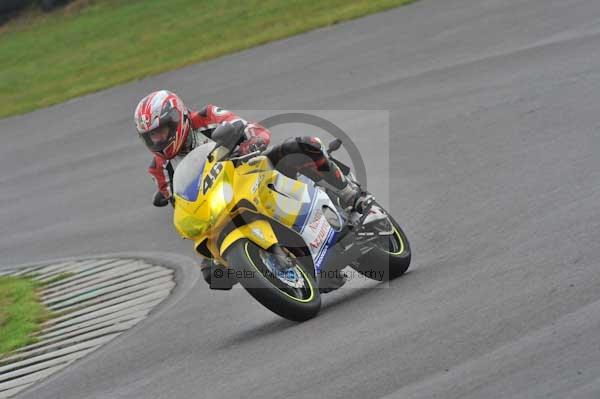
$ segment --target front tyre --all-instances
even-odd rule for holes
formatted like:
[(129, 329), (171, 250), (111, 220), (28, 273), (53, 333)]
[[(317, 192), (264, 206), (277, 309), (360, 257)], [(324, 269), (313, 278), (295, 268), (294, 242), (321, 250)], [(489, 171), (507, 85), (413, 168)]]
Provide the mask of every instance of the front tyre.
[(379, 237), (372, 250), (359, 258), (357, 262), (351, 266), (357, 271), (363, 275), (374, 280), (381, 281), (386, 281), (394, 279), (404, 274), (410, 265), (411, 257), (411, 251), (409, 242), (405, 234), (401, 228), (391, 215), (386, 211), (387, 216), (392, 225), (394, 230), (392, 235)]
[(225, 257), (231, 268), (235, 270), (238, 281), (251, 295), (265, 307), (284, 318), (294, 321), (304, 321), (314, 317), (318, 314), (321, 306), (321, 298), (312, 274), (306, 271), (305, 267), (292, 256), (287, 254), (279, 248), (273, 248), (267, 252), (249, 240), (242, 239), (232, 245), (225, 255)]

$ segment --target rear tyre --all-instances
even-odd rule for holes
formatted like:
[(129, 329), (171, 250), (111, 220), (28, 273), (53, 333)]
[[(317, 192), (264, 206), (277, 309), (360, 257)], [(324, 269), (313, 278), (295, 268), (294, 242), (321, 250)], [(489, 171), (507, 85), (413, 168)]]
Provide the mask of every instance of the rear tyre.
[(282, 251), (266, 251), (250, 241), (244, 239), (238, 241), (232, 245), (225, 255), (230, 267), (236, 271), (236, 277), (240, 283), (257, 301), (270, 310), (284, 318), (294, 321), (304, 321), (316, 316), (320, 310), (321, 304), (321, 298), (313, 276), (303, 265), (292, 256)]
[(389, 213), (385, 212), (391, 222), (395, 232), (390, 236), (384, 236), (380, 237), (376, 247), (366, 254), (360, 257), (356, 263), (350, 266), (361, 274), (371, 279), (378, 281), (386, 281), (394, 279), (400, 276), (406, 272), (410, 265), (411, 257), (411, 251), (409, 242), (405, 234), (399, 225)]

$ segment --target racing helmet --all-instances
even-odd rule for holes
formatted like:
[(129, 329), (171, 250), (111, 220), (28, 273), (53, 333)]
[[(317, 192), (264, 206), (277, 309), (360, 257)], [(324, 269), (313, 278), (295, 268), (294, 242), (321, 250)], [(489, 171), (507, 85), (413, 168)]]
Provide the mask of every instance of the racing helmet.
[(190, 123), (188, 115), (188, 109), (180, 98), (175, 94), (166, 90), (159, 90), (151, 93), (144, 97), (138, 104), (134, 113), (134, 120), (138, 134), (149, 150), (159, 156), (168, 160), (174, 158), (181, 150), (187, 139), (190, 129)]

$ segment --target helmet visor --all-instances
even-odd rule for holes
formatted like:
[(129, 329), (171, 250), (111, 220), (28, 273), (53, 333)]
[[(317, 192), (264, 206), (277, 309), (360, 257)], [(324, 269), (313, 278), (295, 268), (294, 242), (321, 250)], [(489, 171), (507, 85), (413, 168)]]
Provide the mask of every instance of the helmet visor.
[(163, 125), (142, 134), (140, 136), (150, 151), (155, 152), (161, 152), (167, 148), (171, 144), (175, 138), (177, 126), (177, 124), (170, 123)]

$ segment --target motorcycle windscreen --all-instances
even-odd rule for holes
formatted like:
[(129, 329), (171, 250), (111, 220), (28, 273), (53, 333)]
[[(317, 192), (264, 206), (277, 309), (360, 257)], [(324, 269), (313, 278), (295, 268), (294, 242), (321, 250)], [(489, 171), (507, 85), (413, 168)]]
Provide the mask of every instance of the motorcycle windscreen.
[(173, 189), (175, 194), (188, 201), (193, 202), (197, 200), (200, 190), (201, 180), (207, 157), (216, 145), (213, 143), (207, 143), (198, 147), (189, 153), (179, 164), (176, 169), (174, 174)]

